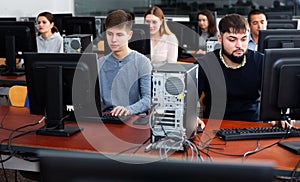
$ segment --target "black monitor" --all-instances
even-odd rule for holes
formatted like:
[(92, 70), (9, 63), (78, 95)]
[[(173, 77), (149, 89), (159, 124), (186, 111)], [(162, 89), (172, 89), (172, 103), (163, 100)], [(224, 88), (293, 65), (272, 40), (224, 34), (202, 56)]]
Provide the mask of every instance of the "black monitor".
[(80, 110), (81, 108), (85, 109), (95, 102), (95, 94), (94, 94), (97, 75), (97, 58), (96, 54), (90, 53), (24, 53), (24, 59), (27, 85), (30, 109), (31, 114), (45, 115), (46, 118), (44, 127), (37, 131), (37, 134), (48, 135), (69, 136), (80, 130), (77, 126), (74, 128), (69, 126), (67, 127), (64, 126), (64, 120), (74, 120), (74, 111)]
[(198, 22), (176, 21), (167, 21), (167, 23), (171, 31), (175, 34), (177, 38), (179, 43), (178, 56), (180, 58), (188, 56), (188, 57), (192, 57), (191, 53), (192, 54), (199, 50), (199, 29)]
[(0, 21), (0, 57), (5, 58), (6, 58), (6, 63), (7, 69), (0, 74), (5, 75), (20, 75), (24, 74), (24, 70), (21, 71), (17, 70), (16, 63), (16, 58), (21, 58), (23, 57), (22, 53), (25, 52), (37, 52), (36, 35), (35, 30), (35, 26), (34, 22), (25, 22), (11, 21), (13, 22), (7, 21)]
[(133, 34), (131, 40), (130, 38), (129, 44), (128, 46), (132, 49), (137, 51), (149, 57), (151, 53), (150, 42), (150, 25), (144, 24), (133, 24), (132, 31), (133, 29)]
[(291, 12), (281, 12), (283, 11), (279, 12), (275, 12), (277, 11), (271, 12), (272, 11), (268, 12), (265, 12), (266, 15), (268, 20), (271, 20), (276, 19), (274, 20), (282, 19), (287, 20), (285, 19), (291, 20), (293, 17), (293, 13)]
[(175, 181), (201, 181), (210, 182), (223, 181), (236, 182), (240, 181), (247, 182), (269, 182), (274, 181), (274, 167), (268, 163), (256, 163), (248, 162), (244, 163), (224, 162), (213, 162), (185, 161), (181, 158), (177, 160), (173, 159), (164, 160), (152, 157), (127, 156), (105, 155), (98, 153), (87, 153), (66, 151), (50, 150), (39, 151), (41, 181), (46, 182), (60, 181), (73, 182), (82, 182), (86, 181), (90, 182), (103, 181), (115, 182), (114, 181), (130, 182), (134, 181), (145, 182), (160, 181), (158, 182)]
[(265, 54), (262, 75), (263, 84), (262, 82), (261, 109), (260, 116), (263, 121), (281, 120), (294, 119), (300, 119), (300, 53), (300, 48), (292, 48), (288, 49), (266, 49)]
[(289, 29), (283, 30), (285, 29), (271, 29), (267, 30), (260, 30), (259, 35), (258, 44), (258, 48), (257, 50), (262, 53), (264, 52), (264, 49), (277, 48), (296, 48), (300, 47), (300, 30)]
[(0, 21), (17, 21), (17, 18), (15, 17), (0, 17)]
[(297, 29), (298, 27), (298, 20), (285, 19), (284, 21), (284, 19), (270, 20), (268, 18), (267, 29)]
[(79, 34), (91, 34), (93, 37), (94, 40), (97, 36), (96, 28), (95, 23), (95, 17), (91, 16), (82, 17), (76, 16), (74, 17), (64, 17), (63, 20), (63, 31), (64, 31), (66, 35)]
[[(150, 58), (151, 51), (150, 38), (150, 25), (146, 24), (133, 24), (132, 29), (133, 33), (132, 37), (129, 41), (128, 47), (132, 49), (143, 54), (149, 58)], [(107, 41), (105, 32), (103, 32), (103, 37), (105, 46), (104, 49), (105, 54), (107, 54), (111, 52), (108, 44)]]
[(61, 35), (64, 35), (65, 33), (63, 29), (63, 19), (66, 17), (71, 17), (73, 16), (72, 13), (55, 13), (54, 15), (53, 13), (54, 19), (54, 24), (58, 29)]
[(36, 22), (36, 17), (21, 17), (20, 16), (19, 21), (28, 22), (29, 21)]

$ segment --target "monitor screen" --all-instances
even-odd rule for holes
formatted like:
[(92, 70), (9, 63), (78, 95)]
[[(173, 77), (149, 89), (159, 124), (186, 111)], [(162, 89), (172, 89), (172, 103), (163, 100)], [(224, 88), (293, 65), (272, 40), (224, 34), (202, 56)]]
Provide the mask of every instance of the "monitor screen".
[[(133, 33), (132, 37), (129, 41), (128, 47), (132, 49), (143, 54), (149, 58), (150, 58), (151, 51), (150, 42), (150, 25), (144, 24), (133, 24), (132, 29)], [(103, 37), (105, 46), (104, 49), (105, 54), (106, 54), (110, 53), (110, 49), (108, 44), (107, 41), (105, 32), (103, 32)]]
[(95, 18), (96, 17), (78, 17), (74, 16), (76, 17), (64, 17), (63, 20), (63, 31), (64, 31), (66, 35), (79, 34), (91, 34), (93, 35), (93, 39), (95, 39), (97, 35), (96, 31)]
[(16, 65), (16, 58), (22, 58), (22, 53), (25, 52), (37, 52), (36, 35), (35, 30), (35, 26), (34, 22), (28, 22), (8, 21), (0, 21), (0, 57), (5, 58), (6, 58), (6, 63), (7, 69), (3, 72), (0, 74), (5, 75), (19, 75), (24, 74), (24, 71), (18, 71)]
[(0, 17), (0, 21), (17, 21), (17, 18), (15, 17)]
[(267, 29), (297, 29), (298, 27), (298, 20), (282, 19), (278, 19), (276, 20), (272, 19), (270, 20), (268, 19)]
[(185, 52), (186, 53), (188, 54), (195, 53), (199, 48), (199, 29), (198, 22), (194, 22), (176, 21), (167, 21), (167, 23), (170, 29), (176, 36), (178, 40), (179, 44), (179, 48), (178, 57), (184, 57)]
[(285, 12), (281, 11), (279, 12), (273, 11), (275, 12), (265, 12), (266, 15), (268, 20), (279, 19), (291, 20), (293, 17), (293, 13), (291, 12)]
[(145, 182), (157, 181), (161, 182), (172, 181), (225, 181), (236, 182), (240, 181), (247, 182), (269, 182), (274, 181), (274, 175), (275, 169), (271, 164), (262, 162), (261, 163), (247, 162), (243, 163), (231, 162), (200, 162), (196, 160), (192, 161), (181, 159), (165, 159), (165, 160), (152, 157), (129, 156), (105, 155), (97, 153), (90, 153), (50, 150), (39, 151), (41, 179), (44, 182), (62, 181), (77, 182), (115, 181), (130, 182), (134, 181)]
[(263, 54), (265, 49), (276, 48), (296, 48), (300, 47), (300, 30), (289, 29), (283, 30), (285, 29), (270, 29), (268, 30), (260, 30), (259, 35), (258, 44), (258, 48), (257, 50)]
[(72, 17), (72, 13), (59, 13), (61, 14), (56, 13), (54, 15), (53, 13), (54, 19), (54, 24), (58, 29), (61, 35), (64, 35), (65, 33), (63, 30), (63, 21), (64, 17)]
[(262, 82), (261, 107), (261, 112), (260, 114), (261, 120), (267, 121), (278, 120), (285, 120), (287, 116), (292, 119), (300, 119), (300, 56), (300, 48), (293, 48), (289, 49), (266, 49), (265, 54), (262, 75), (263, 84)]
[(46, 119), (45, 126), (38, 131), (38, 134), (54, 135), (65, 136), (71, 134), (64, 130), (64, 119), (74, 120), (74, 111), (77, 112), (82, 108), (86, 109), (95, 103), (95, 89), (97, 74), (97, 58), (96, 54), (90, 53), (24, 53), (24, 57), (28, 94), (30, 106), (30, 114), (46, 115)]

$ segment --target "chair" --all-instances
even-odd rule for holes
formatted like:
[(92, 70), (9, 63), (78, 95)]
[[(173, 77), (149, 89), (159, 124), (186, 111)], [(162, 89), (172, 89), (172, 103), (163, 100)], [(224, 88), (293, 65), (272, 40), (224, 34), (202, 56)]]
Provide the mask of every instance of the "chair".
[(27, 87), (25, 86), (16, 85), (11, 87), (10, 88), (8, 94), (10, 103), (12, 106), (21, 107), (25, 107), (25, 105), (27, 98)]

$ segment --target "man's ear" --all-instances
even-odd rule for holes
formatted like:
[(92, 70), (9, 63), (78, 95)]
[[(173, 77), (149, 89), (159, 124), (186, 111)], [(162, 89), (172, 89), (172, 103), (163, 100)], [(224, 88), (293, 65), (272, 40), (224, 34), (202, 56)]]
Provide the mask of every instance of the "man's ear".
[(132, 29), (131, 31), (129, 31), (128, 35), (128, 39), (129, 41), (132, 37), (133, 33)]
[(218, 42), (221, 46), (222, 44), (222, 35), (220, 34), (218, 34)]

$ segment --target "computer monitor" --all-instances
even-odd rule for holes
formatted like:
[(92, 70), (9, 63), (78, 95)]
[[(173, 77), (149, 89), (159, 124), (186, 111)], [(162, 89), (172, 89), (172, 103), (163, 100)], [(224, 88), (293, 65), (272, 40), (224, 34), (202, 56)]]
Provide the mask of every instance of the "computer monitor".
[(297, 29), (298, 27), (298, 20), (282, 19), (272, 20), (272, 19), (270, 20), (268, 19), (267, 29)]
[(296, 119), (300, 119), (300, 56), (300, 48), (292, 48), (288, 49), (266, 49), (265, 54), (262, 75), (262, 85), (261, 106), (260, 114), (261, 120), (266, 121), (279, 120)]
[(276, 48), (296, 48), (300, 47), (300, 30), (289, 29), (283, 30), (285, 29), (271, 29), (267, 30), (260, 30), (259, 35), (258, 44), (258, 48), (257, 50), (262, 53), (263, 53), (265, 49)]
[(58, 29), (61, 35), (65, 34), (65, 33), (63, 29), (63, 19), (66, 17), (71, 17), (73, 16), (72, 13), (55, 13), (54, 15), (53, 13), (54, 19), (54, 24)]
[(17, 21), (17, 18), (15, 17), (0, 17), (0, 21)]
[(6, 71), (5, 71), (0, 74), (5, 75), (20, 75), (24, 74), (24, 71), (18, 71), (16, 65), (16, 58), (21, 58), (23, 57), (22, 53), (25, 52), (37, 52), (36, 35), (35, 30), (35, 26), (34, 22), (28, 22), (8, 21), (0, 21), (0, 57), (5, 58), (6, 58), (6, 64), (7, 68)]
[(150, 40), (150, 25), (146, 24), (133, 24), (132, 31), (133, 29), (133, 34), (131, 40), (130, 38), (129, 44), (128, 46), (132, 49), (137, 51), (149, 57), (151, 53)]
[(266, 15), (268, 20), (273, 20), (273, 19), (277, 20), (278, 19), (282, 19), (287, 20), (285, 19), (291, 20), (293, 17), (293, 13), (291, 12), (281, 12), (283, 11), (278, 12), (274, 11), (276, 12), (265, 12)]
[(179, 58), (188, 56), (191, 57), (190, 53), (191, 54), (195, 53), (199, 48), (199, 29), (198, 22), (194, 22), (176, 21), (167, 21), (167, 23), (170, 29), (176, 36), (179, 42), (179, 49), (178, 56)]
[(79, 127), (64, 126), (64, 119), (74, 120), (74, 112), (80, 112), (81, 108), (85, 109), (95, 104), (95, 93), (94, 95), (97, 75), (97, 58), (96, 54), (90, 53), (24, 53), (24, 59), (27, 85), (30, 109), (31, 114), (46, 115), (45, 126), (38, 130), (36, 134), (63, 136), (69, 136), (79, 131)]
[(170, 181), (203, 181), (207, 182), (216, 181), (225, 181), (236, 182), (240, 181), (247, 182), (269, 182), (274, 181), (274, 175), (275, 169), (271, 164), (262, 162), (261, 163), (247, 162), (243, 163), (231, 162), (209, 162), (189, 161), (182, 159), (174, 160), (176, 159), (161, 160), (153, 157), (127, 156), (105, 155), (98, 153), (89, 153), (53, 150), (44, 150), (39, 152), (41, 181), (45, 182), (62, 181), (77, 182), (116, 181), (129, 182), (133, 181), (146, 182), (157, 181), (161, 182)]
[[(143, 54), (149, 58), (150, 58), (151, 51), (150, 38), (150, 25), (146, 24), (133, 24), (132, 27), (133, 34), (131, 40), (130, 38), (128, 46), (132, 49)], [(104, 46), (104, 50), (105, 54), (107, 54), (111, 52), (111, 51), (107, 42), (106, 35), (105, 31), (104, 33), (103, 31)]]
[(91, 34), (93, 35), (93, 39), (95, 39), (97, 35), (96, 30), (95, 21), (95, 17), (91, 16), (82, 17), (76, 16), (74, 17), (64, 17), (63, 20), (63, 32), (64, 30), (66, 35), (79, 34)]
[(30, 21), (35, 22), (36, 22), (36, 17), (21, 17), (20, 16), (19, 21), (26, 22)]

